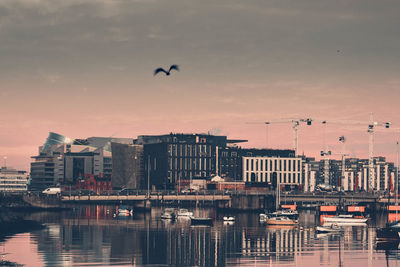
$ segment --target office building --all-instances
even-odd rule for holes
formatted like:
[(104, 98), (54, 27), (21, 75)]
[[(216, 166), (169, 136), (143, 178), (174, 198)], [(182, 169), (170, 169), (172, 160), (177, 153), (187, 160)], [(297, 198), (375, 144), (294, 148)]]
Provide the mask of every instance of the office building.
[(6, 167), (2, 167), (0, 170), (0, 192), (23, 192), (27, 190), (27, 186), (29, 178), (29, 177), (26, 171), (20, 171), (12, 168)]
[(38, 155), (32, 157), (31, 168), (31, 179), (30, 190), (42, 190), (48, 187), (66, 184), (76, 184), (77, 180), (84, 178), (86, 174), (102, 176), (111, 176), (112, 172), (111, 142), (124, 143), (133, 143), (133, 139), (127, 138), (97, 137), (92, 137), (85, 139), (73, 139), (54, 133), (50, 132), (48, 137), (44, 145), (40, 147)]

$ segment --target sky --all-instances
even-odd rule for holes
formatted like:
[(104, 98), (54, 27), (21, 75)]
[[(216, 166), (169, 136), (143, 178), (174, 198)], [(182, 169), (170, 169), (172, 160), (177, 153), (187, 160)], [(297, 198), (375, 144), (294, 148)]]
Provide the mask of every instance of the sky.
[[(400, 56), (400, 1), (394, 0), (300, 0), (257, 0), (247, 1), (225, 0), (214, 1), (174, 0), (1, 0), (0, 5), (0, 164), (10, 166), (29, 171), (30, 161), (51, 131), (73, 138), (83, 138), (94, 136), (136, 137), (143, 134), (190, 133), (214, 133), (226, 135), (232, 139), (247, 139), (246, 147), (291, 149), (293, 132), (288, 118), (311, 118), (315, 120), (310, 127), (302, 123), (299, 127), (299, 153), (318, 158), (320, 151), (326, 146), (335, 153), (341, 152), (338, 136), (346, 135), (346, 153), (356, 157), (366, 158), (368, 154), (367, 122), (372, 111), (376, 121), (391, 122), (392, 128), (376, 127), (374, 150), (376, 156), (385, 156), (394, 162), (396, 157), (396, 142), (399, 138)], [(152, 76), (156, 67), (168, 68), (172, 64), (178, 64), (181, 70), (168, 76), (162, 75)], [(286, 121), (265, 126), (264, 121)], [(348, 120), (365, 122), (365, 125), (351, 124)], [(323, 120), (336, 122), (322, 125)]]

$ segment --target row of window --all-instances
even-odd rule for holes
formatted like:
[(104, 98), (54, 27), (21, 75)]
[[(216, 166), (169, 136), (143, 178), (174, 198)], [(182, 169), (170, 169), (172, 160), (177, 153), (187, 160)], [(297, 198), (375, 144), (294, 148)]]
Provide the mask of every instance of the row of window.
[[(246, 172), (245, 177), (245, 182), (271, 182), (272, 174), (273, 173), (256, 173)], [(277, 176), (279, 180), (279, 183), (283, 183), (296, 184), (300, 183), (300, 173), (278, 173)]]
[(196, 157), (200, 155), (206, 156), (207, 155), (211, 155), (211, 145), (198, 145), (178, 144), (170, 144), (168, 148), (168, 152), (171, 157), (173, 156), (178, 157), (176, 156), (192, 157)]
[(29, 179), (25, 176), (24, 178), (24, 176), (10, 177), (4, 176), (0, 176), (0, 181), (5, 180), (26, 180)]
[(173, 159), (169, 158), (169, 163), (171, 171), (172, 170), (197, 170), (201, 171), (203, 170), (205, 171), (211, 169), (211, 159), (209, 158), (196, 158), (192, 159), (188, 158), (175, 158)]
[(254, 171), (301, 171), (301, 160), (297, 159), (252, 159), (246, 158), (246, 165), (244, 166), (245, 170)]
[(28, 182), (27, 180), (23, 181), (1, 181), (0, 179), (0, 185), (9, 184), (17, 184), (26, 185), (27, 181)]

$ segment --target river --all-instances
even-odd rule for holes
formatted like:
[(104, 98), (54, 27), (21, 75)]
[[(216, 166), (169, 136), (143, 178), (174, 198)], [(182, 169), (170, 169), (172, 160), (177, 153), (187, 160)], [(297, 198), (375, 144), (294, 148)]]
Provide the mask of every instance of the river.
[(213, 209), (206, 209), (198, 211), (214, 218), (213, 226), (191, 226), (189, 219), (179, 219), (175, 221), (164, 221), (160, 219), (161, 208), (155, 208), (149, 213), (136, 212), (131, 218), (113, 218), (114, 207), (109, 206), (83, 206), (70, 210), (59, 212), (39, 212), (28, 214), (25, 218), (37, 221), (45, 225), (44, 229), (12, 236), (0, 242), (0, 256), (5, 260), (29, 266), (240, 266), (394, 266), (400, 263), (398, 244), (377, 244), (375, 240), (375, 228), (384, 225), (387, 215), (379, 215), (369, 221), (366, 225), (345, 227), (344, 233), (331, 235), (317, 235), (313, 227), (320, 224), (320, 218), (312, 211), (301, 211), (300, 216), (300, 225), (296, 227), (269, 227), (258, 222), (258, 213), (236, 213), (236, 223), (227, 223), (222, 221), (223, 213), (219, 213)]

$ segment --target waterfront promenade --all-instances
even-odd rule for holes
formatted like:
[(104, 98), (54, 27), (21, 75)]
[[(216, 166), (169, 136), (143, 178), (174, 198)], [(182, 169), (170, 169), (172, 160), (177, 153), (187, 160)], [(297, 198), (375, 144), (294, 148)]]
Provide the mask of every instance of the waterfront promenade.
[[(193, 194), (178, 194), (172, 191), (162, 191), (154, 192), (138, 191), (132, 194), (118, 195), (118, 192), (110, 191), (104, 194), (83, 194), (79, 192), (64, 192), (60, 195), (47, 195), (31, 193), (22, 195), (24, 201), (34, 207), (49, 208), (68, 206), (76, 204), (119, 204), (124, 203), (133, 205), (137, 207), (149, 208), (152, 206), (181, 204), (189, 206), (199, 204), (220, 208), (243, 210), (252, 210), (273, 209), (275, 206), (275, 193), (271, 191), (258, 192), (256, 191), (242, 191), (232, 192), (210, 191)], [(345, 193), (281, 193), (280, 204), (296, 204), (298, 208), (315, 208), (321, 205), (334, 205), (338, 206), (361, 205), (367, 206), (373, 209), (380, 209), (389, 203), (394, 203), (394, 198), (387, 195), (364, 193), (353, 194)]]

